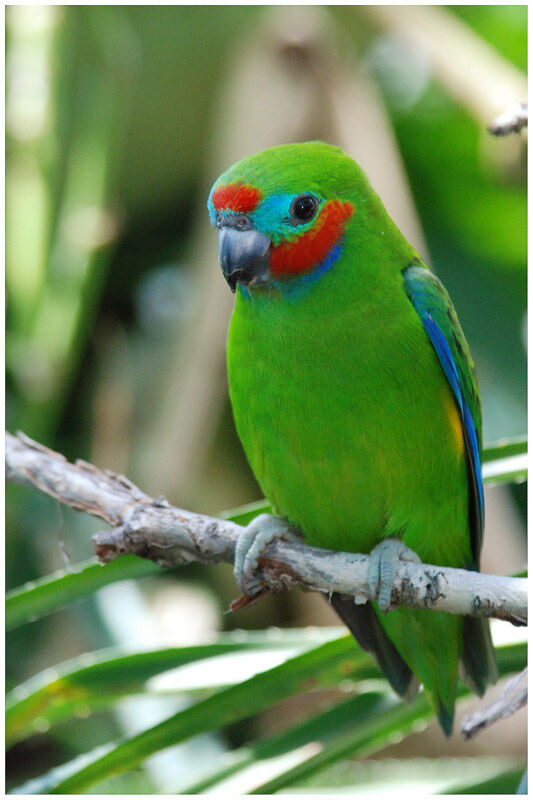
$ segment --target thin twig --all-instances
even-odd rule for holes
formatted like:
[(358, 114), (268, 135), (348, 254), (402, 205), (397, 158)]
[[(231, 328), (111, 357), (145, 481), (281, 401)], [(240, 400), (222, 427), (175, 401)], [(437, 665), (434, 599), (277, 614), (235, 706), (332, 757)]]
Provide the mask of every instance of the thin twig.
[(518, 133), (528, 126), (528, 103), (515, 102), (506, 108), (506, 110), (495, 119), (489, 129), (492, 134), (498, 136), (504, 136), (513, 133)]
[(471, 738), (482, 730), (500, 720), (513, 714), (526, 704), (528, 691), (527, 667), (507, 684), (501, 697), (492, 703), (466, 718), (461, 725), (461, 731), (466, 739)]
[[(133, 553), (168, 567), (194, 561), (206, 562), (233, 561), (236, 541), (243, 528), (233, 522), (197, 514), (171, 506), (164, 498), (153, 499), (141, 491), (125, 477), (101, 470), (81, 460), (72, 465), (64, 457), (20, 434), (16, 437), (8, 433), (6, 437), (6, 472), (9, 480), (34, 486), (65, 504), (100, 517), (113, 526), (112, 530), (103, 531), (93, 536), (97, 556), (103, 564), (125, 553)], [(404, 561), (398, 567), (391, 604), (505, 619), (517, 625), (527, 624), (527, 580), (481, 574), (474, 572)], [(266, 546), (259, 561), (259, 572), (265, 588), (278, 591), (292, 584), (300, 584), (309, 589), (326, 593), (337, 592), (352, 595), (358, 600), (372, 599), (367, 579), (368, 555), (328, 551), (292, 541), (275, 540)]]
[(389, 4), (369, 4), (360, 8), (381, 26), (406, 42), (408, 46), (426, 54), (437, 79), (457, 101), (463, 105), (484, 124), (495, 117), (515, 100), (527, 97), (527, 79), (524, 73), (505, 58), (491, 45), (444, 6), (418, 4), (414, 5), (397, 6)]

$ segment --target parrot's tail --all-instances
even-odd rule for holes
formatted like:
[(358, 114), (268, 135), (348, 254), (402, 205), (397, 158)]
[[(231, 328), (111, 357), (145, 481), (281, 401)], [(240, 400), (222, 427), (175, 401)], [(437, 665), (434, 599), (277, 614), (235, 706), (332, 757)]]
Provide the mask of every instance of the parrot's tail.
[(398, 651), (384, 630), (371, 604), (355, 604), (353, 597), (332, 593), (329, 599), (336, 612), (354, 636), (362, 648), (374, 656), (381, 670), (390, 683), (393, 689), (403, 698), (410, 701), (418, 694), (419, 682)]
[(483, 695), (488, 683), (492, 684), (496, 682), (498, 674), (495, 654), (491, 638), (488, 619), (479, 617), (464, 617), (463, 649), (460, 667), (460, 674), (465, 684), (479, 695)]

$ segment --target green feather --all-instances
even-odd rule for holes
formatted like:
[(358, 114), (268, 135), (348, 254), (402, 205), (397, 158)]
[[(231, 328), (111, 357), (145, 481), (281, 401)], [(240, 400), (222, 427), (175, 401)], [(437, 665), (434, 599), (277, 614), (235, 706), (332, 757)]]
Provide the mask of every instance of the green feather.
[[(475, 563), (470, 536), (468, 470), (453, 395), (420, 319), (405, 292), (403, 270), (421, 260), (395, 227), (359, 166), (339, 149), (316, 142), (273, 148), (241, 161), (221, 177), (217, 184), (243, 181), (259, 188), (264, 195), (312, 192), (323, 198), (352, 202), (356, 211), (346, 224), (341, 256), (333, 267), (289, 302), (280, 282), (238, 292), (228, 340), (228, 365), (230, 392), (237, 429), (254, 473), (274, 511), (299, 528), (311, 545), (332, 549), (368, 553), (387, 535), (399, 536), (426, 563), (462, 567)], [(459, 616), (401, 608), (384, 616), (375, 611), (384, 634), (374, 632), (374, 654), (383, 661), (389, 648), (382, 636), (388, 638), (399, 659), (392, 655), (400, 686), (407, 691), (412, 671), (422, 683), (446, 733), (451, 730), (459, 664), (463, 654), (464, 622)], [(465, 355), (459, 366), (465, 376), (474, 375), (464, 336), (460, 341)], [(491, 673), (469, 653), (467, 671)], [(476, 384), (471, 378), (476, 426), (481, 426)], [(366, 632), (366, 645), (372, 637), (372, 623)], [(484, 637), (485, 649), (490, 651), (490, 637)]]

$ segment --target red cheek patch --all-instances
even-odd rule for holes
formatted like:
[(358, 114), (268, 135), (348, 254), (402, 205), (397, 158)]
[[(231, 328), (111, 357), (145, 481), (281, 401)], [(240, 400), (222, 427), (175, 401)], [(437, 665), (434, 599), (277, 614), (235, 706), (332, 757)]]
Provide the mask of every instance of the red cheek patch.
[(211, 199), (214, 207), (217, 211), (228, 210), (239, 213), (249, 213), (256, 207), (262, 197), (260, 190), (250, 185), (239, 183), (232, 183), (220, 187), (214, 191)]
[(343, 232), (344, 224), (355, 211), (354, 206), (350, 203), (337, 200), (330, 200), (323, 207), (313, 227), (298, 236), (296, 240), (283, 242), (272, 249), (270, 261), (272, 274), (279, 276), (285, 274), (295, 274), (308, 271), (324, 260)]

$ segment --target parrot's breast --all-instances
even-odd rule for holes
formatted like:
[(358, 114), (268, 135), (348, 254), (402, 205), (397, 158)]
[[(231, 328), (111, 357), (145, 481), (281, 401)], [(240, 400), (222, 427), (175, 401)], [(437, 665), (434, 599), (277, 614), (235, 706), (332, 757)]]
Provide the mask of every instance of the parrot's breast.
[(406, 297), (397, 292), (378, 304), (370, 301), (337, 314), (301, 313), (295, 305), (238, 298), (230, 329), (228, 352), (229, 386), (237, 430), (257, 480), (276, 512), (300, 528), (309, 544), (339, 550), (368, 553), (385, 535), (399, 535), (428, 563), (462, 565), (468, 561), (468, 489), (462, 439), (452, 395), (422, 325)]

